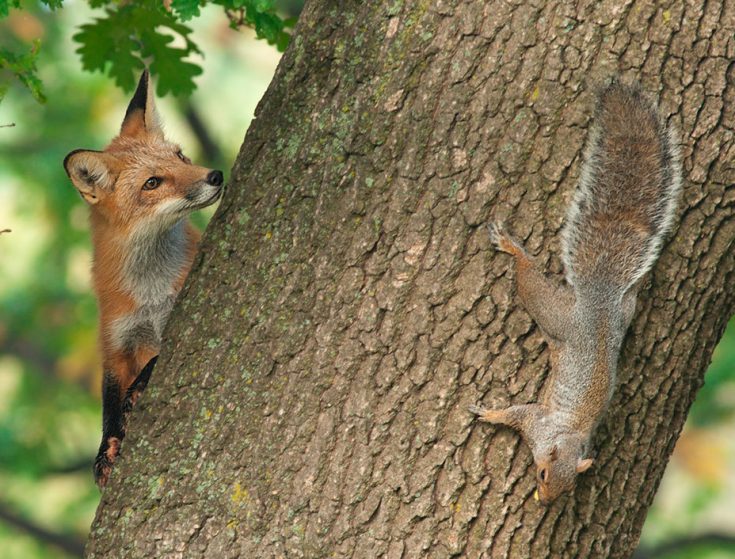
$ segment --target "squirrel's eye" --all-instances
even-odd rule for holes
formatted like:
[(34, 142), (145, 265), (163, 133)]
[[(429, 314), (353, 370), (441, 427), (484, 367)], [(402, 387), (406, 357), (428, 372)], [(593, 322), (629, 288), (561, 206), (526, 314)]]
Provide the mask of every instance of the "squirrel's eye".
[(160, 187), (161, 179), (158, 177), (150, 177), (145, 183), (143, 186), (143, 190), (152, 190), (158, 188), (159, 185)]
[(539, 477), (542, 482), (546, 483), (548, 479), (548, 471), (545, 467), (539, 471)]

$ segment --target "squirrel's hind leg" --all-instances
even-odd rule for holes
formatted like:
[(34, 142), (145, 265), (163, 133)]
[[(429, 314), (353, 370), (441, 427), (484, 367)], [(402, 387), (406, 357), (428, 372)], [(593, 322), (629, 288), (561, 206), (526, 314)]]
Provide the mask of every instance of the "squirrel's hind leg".
[(497, 249), (512, 255), (515, 263), (517, 291), (523, 305), (527, 312), (548, 336), (559, 341), (565, 341), (570, 331), (571, 318), (574, 305), (574, 295), (572, 289), (548, 278), (541, 272), (533, 258), (529, 256), (521, 244), (506, 232), (502, 224), (492, 222), (488, 227), (491, 239)]

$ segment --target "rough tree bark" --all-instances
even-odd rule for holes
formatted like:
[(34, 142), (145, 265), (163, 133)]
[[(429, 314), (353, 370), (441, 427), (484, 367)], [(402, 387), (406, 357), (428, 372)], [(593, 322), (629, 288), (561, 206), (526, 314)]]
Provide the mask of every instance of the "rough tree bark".
[[(734, 188), (733, 109), (735, 2), (675, 3), (663, 8), (651, 1), (503, 2), (437, 0), (370, 2), (308, 1), (292, 45), (285, 54), (234, 166), (230, 188), (208, 231), (201, 254), (171, 320), (154, 379), (133, 418), (131, 432), (98, 511), (87, 550), (88, 558), (143, 557), (271, 558), (626, 557), (635, 549), (643, 521), (712, 352), (733, 309)], [(492, 250), (483, 224), (499, 217), (558, 273), (559, 229), (579, 176), (581, 153), (593, 106), (593, 85), (614, 72), (643, 83), (682, 132), (686, 182), (678, 229), (639, 297), (637, 312), (623, 349), (619, 389), (594, 442), (598, 460), (573, 493), (545, 509), (533, 500), (534, 474), (530, 453), (514, 432), (477, 423), (466, 408), (476, 402), (498, 405), (536, 400), (549, 370), (548, 353), (540, 335), (513, 295), (509, 258)]]

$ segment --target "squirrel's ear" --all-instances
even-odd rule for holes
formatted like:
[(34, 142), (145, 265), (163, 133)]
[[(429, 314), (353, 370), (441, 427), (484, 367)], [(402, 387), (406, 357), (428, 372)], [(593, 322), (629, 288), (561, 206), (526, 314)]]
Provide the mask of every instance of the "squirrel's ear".
[(65, 157), (63, 165), (68, 175), (85, 201), (92, 205), (98, 203), (100, 192), (111, 188), (115, 181), (112, 168), (114, 163), (114, 158), (106, 153), (88, 150), (74, 150)]
[(578, 473), (582, 473), (589, 469), (593, 464), (594, 460), (590, 458), (585, 458), (587, 459), (579, 459), (576, 468), (576, 472)]
[(144, 70), (139, 81), (137, 88), (128, 106), (121, 128), (120, 136), (137, 136), (143, 134), (163, 135), (162, 129), (155, 105), (154, 93), (148, 70)]
[(558, 447), (555, 445), (551, 448), (550, 455), (550, 460), (553, 461), (557, 460), (559, 455), (558, 451)]

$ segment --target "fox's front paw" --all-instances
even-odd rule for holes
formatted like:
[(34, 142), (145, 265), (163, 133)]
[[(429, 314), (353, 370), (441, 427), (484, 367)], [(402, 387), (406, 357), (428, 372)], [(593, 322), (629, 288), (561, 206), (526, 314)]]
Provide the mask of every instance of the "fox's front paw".
[(494, 410), (486, 408), (476, 405), (471, 405), (467, 408), (470, 412), (478, 416), (481, 421), (492, 423), (504, 423), (505, 417), (505, 412), (502, 410)]
[(497, 250), (518, 256), (524, 254), (524, 249), (514, 238), (507, 233), (502, 223), (498, 222), (492, 222), (487, 226), (491, 241), (495, 246)]
[(97, 486), (101, 489), (105, 487), (107, 483), (113, 466), (116, 459), (119, 454), (121, 443), (121, 439), (114, 437), (109, 437), (103, 440), (94, 464), (94, 476)]
[(140, 397), (146, 388), (158, 358), (158, 356), (154, 356), (142, 370), (138, 376), (127, 390), (122, 406), (123, 420), (123, 426), (126, 427), (131, 412)]

